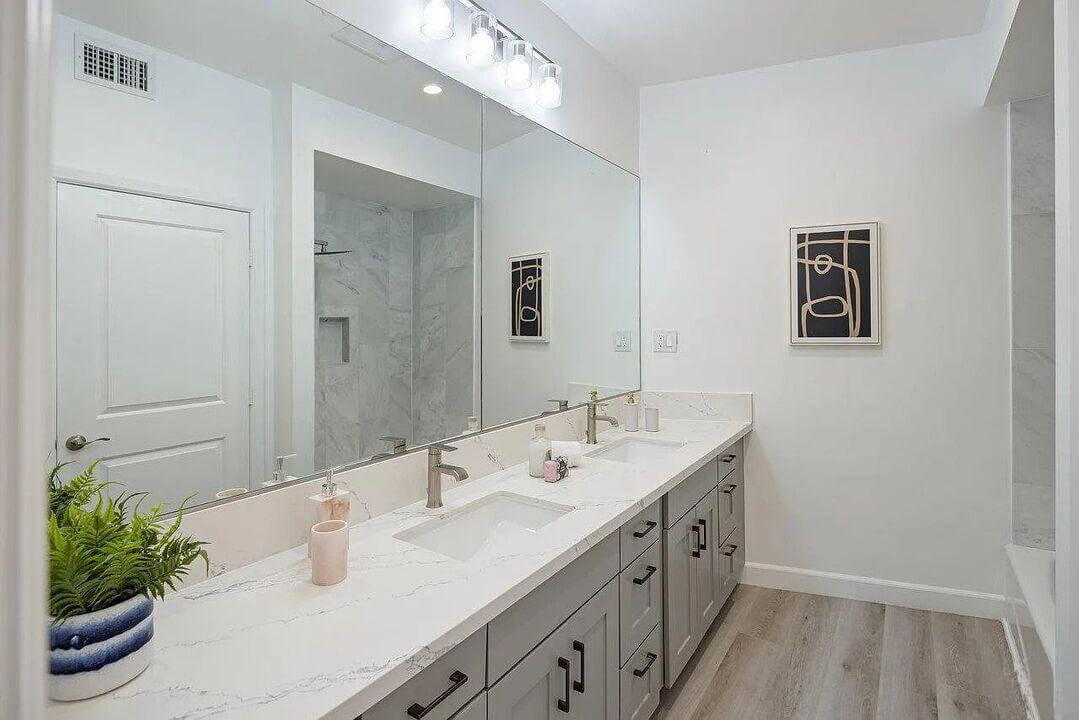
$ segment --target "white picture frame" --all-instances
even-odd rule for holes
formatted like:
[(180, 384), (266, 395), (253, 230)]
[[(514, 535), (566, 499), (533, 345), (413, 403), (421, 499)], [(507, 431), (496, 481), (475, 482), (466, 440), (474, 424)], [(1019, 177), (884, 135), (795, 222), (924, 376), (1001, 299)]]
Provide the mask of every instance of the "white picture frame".
[(794, 345), (879, 345), (881, 341), (879, 254), (880, 222), (791, 227), (788, 249), (789, 281), (789, 344)]
[[(551, 335), (551, 298), (552, 294), (551, 279), (552, 278), (550, 252), (544, 251), (510, 256), (508, 262), (510, 297), (510, 317), (509, 340), (515, 342), (549, 343)], [(527, 288), (521, 288), (516, 276), (522, 269), (519, 263), (527, 263), (538, 260), (540, 273), (539, 280), (539, 308), (533, 307), (526, 299), (521, 296), (521, 292), (527, 292)], [(539, 325), (538, 331), (526, 326), (533, 325), (533, 313), (537, 313)]]

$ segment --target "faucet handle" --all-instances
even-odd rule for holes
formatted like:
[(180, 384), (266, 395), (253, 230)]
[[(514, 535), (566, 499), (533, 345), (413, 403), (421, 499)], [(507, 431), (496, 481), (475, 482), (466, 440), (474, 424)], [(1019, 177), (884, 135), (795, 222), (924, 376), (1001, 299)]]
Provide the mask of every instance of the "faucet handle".
[(568, 409), (569, 402), (568, 399), (556, 399), (548, 399), (548, 402), (555, 403), (558, 405), (558, 410), (563, 411)]
[(439, 443), (431, 443), (428, 447), (429, 451), (432, 452), (436, 451), (439, 452), (449, 452), (457, 450), (459, 448), (443, 443)]
[(298, 454), (293, 453), (275, 457), (275, 467), (278, 472), (283, 471), (285, 461), (296, 458)]

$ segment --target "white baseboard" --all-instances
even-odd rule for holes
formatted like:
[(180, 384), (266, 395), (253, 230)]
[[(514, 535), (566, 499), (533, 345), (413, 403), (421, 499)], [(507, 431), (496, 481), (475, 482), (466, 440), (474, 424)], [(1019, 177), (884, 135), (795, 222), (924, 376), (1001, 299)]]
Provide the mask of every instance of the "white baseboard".
[(951, 613), (1000, 620), (1005, 616), (1005, 599), (1003, 595), (937, 586), (925, 585), (782, 566), (746, 562), (742, 582), (746, 584), (858, 600), (883, 603), (901, 607)]

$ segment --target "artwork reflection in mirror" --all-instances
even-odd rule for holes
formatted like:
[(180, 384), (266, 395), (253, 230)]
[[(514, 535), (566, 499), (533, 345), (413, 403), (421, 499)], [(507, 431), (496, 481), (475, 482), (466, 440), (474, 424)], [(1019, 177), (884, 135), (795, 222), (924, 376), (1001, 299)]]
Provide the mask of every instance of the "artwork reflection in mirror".
[[(57, 456), (77, 470), (99, 460), (97, 475), (173, 508), (192, 494), (191, 506), (262, 489), (393, 449), (382, 437), (400, 437), (410, 446), (461, 434), (478, 413), (477, 200), (480, 195), (481, 103), (477, 94), (361, 30), (302, 0), (189, 0), (56, 0), (53, 90), (53, 142), (56, 188)], [(421, 90), (433, 82), (443, 89), (436, 97)]]

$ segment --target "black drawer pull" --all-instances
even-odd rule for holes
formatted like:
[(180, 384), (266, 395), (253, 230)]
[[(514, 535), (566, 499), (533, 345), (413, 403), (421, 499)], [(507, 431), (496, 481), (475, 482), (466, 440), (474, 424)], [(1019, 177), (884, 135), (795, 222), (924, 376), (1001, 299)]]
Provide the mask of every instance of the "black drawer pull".
[(410, 717), (418, 719), (424, 718), (428, 713), (449, 697), (449, 696), (468, 682), (468, 678), (466, 674), (458, 670), (454, 670), (449, 677), (451, 685), (429, 704), (426, 707), (414, 702), (407, 710), (407, 713)]
[(646, 567), (646, 572), (643, 577), (639, 578), (634, 578), (632, 581), (634, 584), (641, 585), (647, 582), (651, 577), (657, 570), (657, 568), (650, 565)]
[(570, 710), (569, 697), (570, 699), (570, 665), (567, 659), (559, 657), (557, 663), (558, 667), (565, 671), (565, 700), (561, 699), (557, 700), (557, 709), (568, 714)]
[(632, 536), (639, 539), (644, 537), (654, 529), (657, 525), (657, 523), (653, 521), (646, 521), (646, 529), (642, 531), (635, 531)]
[(573, 649), (579, 653), (581, 665), (580, 672), (580, 681), (573, 681), (573, 689), (579, 693), (585, 693), (585, 647), (583, 643), (579, 641), (573, 641)]
[(734, 454), (728, 454), (721, 457), (721, 462), (726, 463), (724, 464), (729, 464), (735, 460), (737, 456)]
[(700, 558), (701, 556), (700, 551), (701, 547), (700, 542), (700, 529), (698, 525), (694, 524), (691, 527), (691, 531), (695, 533), (695, 545), (693, 550), (691, 550), (691, 553), (694, 558)]
[(698, 519), (703, 533), (703, 539), (700, 544), (699, 547), (700, 550), (707, 550), (707, 532), (706, 521), (703, 519)]
[(657, 655), (653, 653), (647, 653), (647, 661), (643, 668), (635, 669), (633, 671), (634, 676), (639, 677), (645, 676), (657, 658)]
[(733, 544), (729, 546), (729, 550), (723, 551), (725, 552), (721, 553), (729, 559), (730, 571), (732, 574), (734, 571), (734, 555), (737, 551), (739, 546)]

